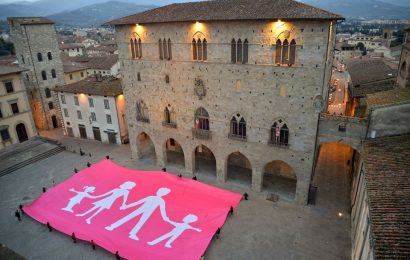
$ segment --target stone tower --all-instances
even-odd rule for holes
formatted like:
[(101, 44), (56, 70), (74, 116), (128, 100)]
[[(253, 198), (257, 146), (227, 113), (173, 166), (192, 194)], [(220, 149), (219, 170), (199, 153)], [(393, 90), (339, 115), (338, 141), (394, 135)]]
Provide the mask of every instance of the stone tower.
[(382, 35), (383, 41), (383, 45), (388, 48), (389, 48), (393, 37), (393, 29), (389, 27), (385, 27), (384, 29), (383, 27), (383, 37)]
[(56, 32), (53, 21), (42, 17), (9, 17), (8, 21), (11, 37), (14, 44), (19, 64), (27, 70), (24, 74), (24, 80), (26, 85), (34, 119), (37, 128), (43, 130), (58, 128), (61, 124), (61, 113), (58, 98), (56, 94), (53, 90), (55, 86), (64, 84), (64, 79), (63, 68), (59, 53), (59, 49)]

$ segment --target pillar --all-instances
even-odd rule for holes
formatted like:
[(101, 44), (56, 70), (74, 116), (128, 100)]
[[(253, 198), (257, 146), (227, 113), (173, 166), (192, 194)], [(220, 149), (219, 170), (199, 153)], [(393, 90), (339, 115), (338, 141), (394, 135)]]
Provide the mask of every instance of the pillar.
[(218, 184), (222, 184), (226, 182), (227, 178), (228, 169), (227, 168), (227, 160), (225, 159), (218, 159), (220, 158), (216, 159), (216, 168), (217, 182)]
[(131, 158), (134, 159), (141, 159), (141, 153), (139, 149), (140, 148), (139, 146), (139, 142), (138, 137), (134, 139), (135, 141), (134, 143), (133, 139), (130, 139), (131, 153)]
[(155, 148), (157, 160), (157, 166), (161, 168), (164, 168), (166, 166), (167, 158), (167, 151), (165, 146), (163, 145), (159, 146), (158, 146)]
[(260, 192), (262, 191), (263, 177), (264, 171), (264, 167), (259, 165), (255, 165), (252, 169), (252, 190), (256, 192)]
[(194, 176), (195, 168), (195, 152), (192, 152), (188, 151), (188, 147), (186, 151), (184, 154), (185, 166), (185, 170), (188, 176)]
[(302, 174), (296, 174), (297, 176), (297, 181), (295, 199), (295, 203), (301, 205), (306, 205), (307, 203), (309, 189), (310, 183), (310, 174), (308, 173), (304, 173)]

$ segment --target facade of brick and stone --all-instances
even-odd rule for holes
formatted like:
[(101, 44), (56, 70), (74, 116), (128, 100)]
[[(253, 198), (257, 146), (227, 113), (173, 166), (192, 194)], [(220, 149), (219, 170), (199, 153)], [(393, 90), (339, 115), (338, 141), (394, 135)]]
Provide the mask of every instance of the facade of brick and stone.
[[(296, 203), (306, 204), (315, 152), (318, 116), (323, 106), (323, 97), (327, 97), (328, 86), (334, 47), (335, 21), (329, 20), (267, 20), (182, 22), (134, 24), (116, 26), (116, 37), (121, 65), (121, 70), (132, 156), (136, 159), (142, 157), (141, 136), (142, 132), (149, 136), (153, 143), (158, 166), (164, 167), (167, 163), (167, 150), (173, 149), (183, 152), (186, 172), (192, 175), (196, 172), (196, 158), (206, 146), (213, 154), (216, 162), (216, 181), (223, 184), (228, 178), (229, 164), (250, 169), (252, 175), (250, 187), (255, 191), (263, 191), (265, 172), (282, 175), (282, 169), (292, 169), (283, 174), (297, 182), (293, 198)], [(286, 39), (296, 41), (296, 61), (292, 66), (276, 64), (275, 57), (276, 42), (279, 38), (282, 42)], [(233, 38), (249, 41), (248, 60), (247, 64), (231, 63), (231, 42)], [(289, 140), (287, 146), (277, 146), (269, 144), (272, 124), (279, 121), (285, 122), (289, 129)], [(231, 118), (239, 113), (246, 121), (246, 140), (230, 138)], [(204, 138), (198, 135), (195, 125), (195, 114), (198, 108), (203, 108), (209, 113), (209, 130)], [(207, 40), (207, 61), (194, 61), (192, 39)], [(171, 39), (171, 59), (159, 59), (159, 39)], [(130, 38), (141, 39), (142, 58), (132, 59)], [(175, 114), (174, 125), (164, 124), (164, 111), (166, 107)], [(136, 103), (142, 101), (147, 108), (144, 120), (138, 120)], [(195, 84), (204, 86), (204, 96), (196, 94)], [(171, 138), (176, 141), (176, 148), (172, 147)], [(244, 155), (246, 159), (241, 159), (240, 154)]]
[(39, 17), (10, 17), (8, 20), (10, 32), (16, 51), (19, 64), (28, 71), (24, 73), (24, 78), (27, 89), (35, 123), (38, 129), (51, 129), (61, 126), (61, 116), (57, 97), (52, 90), (55, 86), (64, 84), (64, 76), (62, 63), (60, 57), (60, 53), (57, 40), (57, 36), (53, 22), (47, 19)]

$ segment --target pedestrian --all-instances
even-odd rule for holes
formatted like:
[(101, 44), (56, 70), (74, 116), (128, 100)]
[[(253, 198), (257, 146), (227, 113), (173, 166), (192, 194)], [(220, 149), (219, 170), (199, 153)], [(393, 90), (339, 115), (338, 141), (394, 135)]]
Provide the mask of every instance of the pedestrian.
[(52, 183), (53, 188), (55, 186), (55, 182), (53, 178)]
[(247, 200), (248, 200), (249, 195), (245, 192), (243, 195), (244, 199)]
[(21, 221), (21, 216), (19, 211), (17, 209), (15, 212), (15, 217), (19, 220), (17, 221)]
[(47, 222), (47, 226), (49, 230), (50, 233), (52, 230), (52, 228), (49, 222)]
[(182, 178), (182, 174), (178, 174), (178, 177)]
[(165, 172), (166, 172), (166, 168), (162, 168), (162, 171)]
[(46, 187), (43, 187), (42, 190), (44, 194), (46, 191)]
[(116, 251), (115, 256), (117, 260), (120, 260), (121, 258), (118, 251)]
[(73, 243), (77, 243), (77, 241), (74, 231), (71, 236), (73, 241)]
[(74, 168), (74, 173), (78, 173), (78, 169), (76, 168)]
[(95, 244), (93, 240), (91, 240), (91, 245), (93, 250), (96, 250), (96, 248)]
[(109, 155), (106, 155), (106, 159), (110, 159)]
[(197, 177), (195, 175), (192, 179), (196, 181), (197, 179)]
[(89, 162), (87, 162), (87, 167), (90, 167), (91, 165), (91, 163)]
[(230, 215), (233, 215), (233, 207), (231, 205), (229, 212)]
[(219, 239), (219, 234), (220, 236), (221, 228), (220, 230), (219, 226), (215, 234), (215, 238), (218, 239)]
[(25, 213), (23, 209), (23, 205), (20, 204), (19, 207), (20, 210), (23, 215), (25, 214), (23, 213)]

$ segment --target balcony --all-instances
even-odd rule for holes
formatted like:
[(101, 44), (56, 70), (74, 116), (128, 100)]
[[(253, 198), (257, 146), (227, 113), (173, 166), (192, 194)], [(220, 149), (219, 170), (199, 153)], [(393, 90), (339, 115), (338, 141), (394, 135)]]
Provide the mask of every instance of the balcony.
[(278, 142), (275, 140), (269, 139), (268, 141), (268, 145), (271, 146), (287, 149), (289, 149), (289, 144), (287, 143), (282, 142)]
[(192, 128), (192, 135), (196, 138), (198, 139), (205, 140), (211, 139), (212, 135), (211, 136), (211, 131), (204, 129)]
[(174, 122), (169, 122), (163, 121), (162, 124), (164, 127), (173, 128), (177, 128), (177, 124)]
[(246, 142), (247, 141), (247, 137), (243, 135), (241, 135), (229, 133), (228, 136), (229, 139), (233, 139), (234, 140)]
[(140, 116), (136, 116), (138, 117), (136, 118), (138, 122), (150, 123), (150, 122), (149, 118)]

